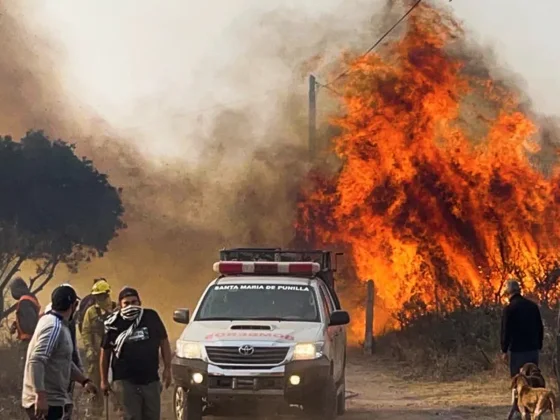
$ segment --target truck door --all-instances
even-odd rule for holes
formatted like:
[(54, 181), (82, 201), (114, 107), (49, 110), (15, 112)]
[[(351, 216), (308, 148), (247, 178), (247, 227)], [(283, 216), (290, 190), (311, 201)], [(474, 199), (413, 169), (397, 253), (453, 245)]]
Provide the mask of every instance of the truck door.
[[(338, 380), (342, 374), (344, 367), (344, 330), (342, 326), (334, 326), (332, 327), (328, 326), (328, 332), (332, 339), (334, 352), (333, 359), (334, 376), (335, 380)], [(320, 283), (319, 287), (322, 299), (325, 301), (329, 319), (331, 314), (336, 308), (333, 299), (326, 285)]]

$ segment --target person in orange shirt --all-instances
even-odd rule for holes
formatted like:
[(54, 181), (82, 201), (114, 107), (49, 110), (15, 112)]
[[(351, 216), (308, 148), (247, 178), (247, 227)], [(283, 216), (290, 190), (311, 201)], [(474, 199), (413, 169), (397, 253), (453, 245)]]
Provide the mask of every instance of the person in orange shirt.
[(17, 277), (11, 281), (10, 289), (12, 297), (17, 301), (15, 321), (12, 323), (11, 330), (12, 335), (17, 334), (17, 338), (20, 350), (20, 363), (22, 366), (22, 370), (30, 340), (33, 335), (39, 319), (41, 307), (36, 297), (31, 292), (26, 282), (21, 277)]

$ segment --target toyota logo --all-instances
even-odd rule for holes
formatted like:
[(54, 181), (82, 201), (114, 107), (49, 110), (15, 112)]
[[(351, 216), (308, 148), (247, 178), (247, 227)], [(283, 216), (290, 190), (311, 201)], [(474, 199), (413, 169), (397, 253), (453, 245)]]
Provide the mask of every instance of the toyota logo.
[(245, 345), (240, 347), (239, 347), (238, 351), (240, 355), (245, 356), (249, 356), (253, 355), (254, 351), (254, 347), (253, 347), (249, 345)]

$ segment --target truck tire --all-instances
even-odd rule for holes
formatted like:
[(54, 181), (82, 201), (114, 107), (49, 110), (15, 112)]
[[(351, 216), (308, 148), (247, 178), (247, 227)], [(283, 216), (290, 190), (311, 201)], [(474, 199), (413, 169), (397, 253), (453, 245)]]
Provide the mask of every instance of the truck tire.
[(176, 420), (202, 420), (203, 412), (204, 405), (201, 397), (189, 395), (188, 390), (178, 386), (175, 389), (173, 402)]
[(334, 420), (337, 416), (337, 390), (333, 379), (329, 378), (322, 389), (321, 394), (319, 397), (308, 403), (303, 406), (305, 414), (306, 412), (312, 420)]

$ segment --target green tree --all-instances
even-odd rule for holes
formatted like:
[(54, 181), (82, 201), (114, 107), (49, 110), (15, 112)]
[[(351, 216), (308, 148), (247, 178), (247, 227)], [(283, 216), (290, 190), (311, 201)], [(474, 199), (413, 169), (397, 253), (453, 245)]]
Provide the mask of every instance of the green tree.
[(122, 219), (124, 211), (119, 191), (109, 183), (106, 175), (98, 172), (90, 160), (76, 156), (74, 146), (61, 140), (51, 140), (41, 131), (30, 131), (17, 143), (10, 136), (0, 138), (0, 319), (6, 318), (16, 307), (4, 308), (4, 298), (9, 282), (25, 263), (34, 262), (36, 266), (36, 273), (29, 281), (33, 292), (38, 292), (52, 279), (58, 265), (64, 264), (74, 273), (80, 263), (102, 255), (107, 251), (109, 242), (116, 236), (118, 231), (126, 227)]

